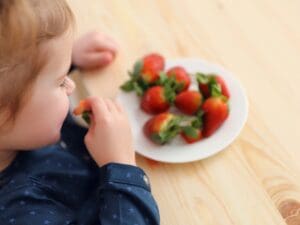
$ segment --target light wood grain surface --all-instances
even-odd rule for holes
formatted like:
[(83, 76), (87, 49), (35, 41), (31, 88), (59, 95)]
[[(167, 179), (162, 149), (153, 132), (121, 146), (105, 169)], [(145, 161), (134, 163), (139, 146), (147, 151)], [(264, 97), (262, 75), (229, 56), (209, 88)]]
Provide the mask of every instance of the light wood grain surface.
[(92, 95), (112, 97), (117, 93), (119, 85), (127, 78), (127, 71), (136, 59), (152, 51), (160, 52), (167, 58), (190, 57), (199, 57), (221, 65), (233, 72), (247, 90), (250, 105), (249, 118), (239, 137), (224, 151), (213, 157), (193, 163), (175, 165), (150, 162), (140, 156), (137, 157), (138, 163), (148, 174), (151, 180), (153, 193), (159, 205), (161, 217), (161, 224), (166, 225), (280, 225), (300, 225), (300, 118), (300, 0), (294, 0), (126, 0), (68, 0), (76, 16), (79, 35), (93, 29), (97, 29), (114, 37), (120, 45), (120, 51), (115, 62), (104, 70), (86, 74), (84, 81)]

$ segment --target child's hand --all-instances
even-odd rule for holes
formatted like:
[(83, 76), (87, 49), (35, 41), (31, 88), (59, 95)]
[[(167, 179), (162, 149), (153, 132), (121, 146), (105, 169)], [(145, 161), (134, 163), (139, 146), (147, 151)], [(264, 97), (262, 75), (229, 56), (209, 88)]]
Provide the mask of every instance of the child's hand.
[(72, 55), (72, 63), (77, 66), (81, 69), (87, 70), (99, 68), (104, 67), (113, 61), (115, 57), (117, 52), (118, 46), (115, 41), (111, 38), (101, 33), (95, 31), (86, 34), (80, 38), (74, 43)]
[(129, 123), (128, 119), (124, 111), (119, 104), (113, 101), (112, 100), (94, 97), (90, 97), (86, 99), (86, 103), (90, 106), (91, 112), (90, 119), (91, 117), (91, 122), (89, 130), (84, 139), (86, 146), (90, 153), (93, 158), (99, 166), (112, 162), (119, 163), (135, 165), (135, 153), (133, 147), (133, 140)]

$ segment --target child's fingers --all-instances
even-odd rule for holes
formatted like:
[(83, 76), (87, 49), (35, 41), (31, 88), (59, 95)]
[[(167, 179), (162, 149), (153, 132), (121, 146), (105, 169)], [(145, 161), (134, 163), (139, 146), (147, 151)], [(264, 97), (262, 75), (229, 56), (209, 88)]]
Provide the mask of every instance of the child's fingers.
[(96, 124), (94, 115), (92, 113), (88, 116), (90, 117), (91, 124), (90, 122), (89, 130), (94, 131), (95, 129)]
[(95, 42), (94, 49), (98, 51), (108, 51), (112, 53), (114, 57), (118, 51), (118, 46), (116, 42), (109, 38), (104, 37), (106, 38), (100, 39), (100, 38), (95, 40)]
[(124, 111), (123, 107), (121, 105), (118, 101), (115, 101), (116, 107), (118, 111), (118, 112), (123, 113)]
[(118, 114), (118, 110), (116, 105), (113, 100), (109, 99), (107, 99), (105, 100), (108, 106), (110, 112), (114, 114)]
[(104, 99), (96, 97), (89, 97), (85, 100), (90, 104), (94, 120), (96, 123), (101, 122), (101, 120), (109, 114), (109, 111), (107, 106), (104, 100)]
[(118, 52), (120, 47), (119, 46), (117, 42), (113, 39), (109, 37), (106, 37), (107, 43), (109, 44), (109, 48), (114, 54), (118, 54), (116, 53)]
[(113, 112), (113, 106), (109, 99), (104, 99), (104, 101), (107, 107), (109, 112)]
[(93, 53), (91, 52), (86, 54), (85, 57), (85, 63), (86, 67), (91, 68), (98, 67), (102, 67), (108, 65), (113, 60), (114, 56), (110, 52), (106, 51), (107, 52), (99, 52)]

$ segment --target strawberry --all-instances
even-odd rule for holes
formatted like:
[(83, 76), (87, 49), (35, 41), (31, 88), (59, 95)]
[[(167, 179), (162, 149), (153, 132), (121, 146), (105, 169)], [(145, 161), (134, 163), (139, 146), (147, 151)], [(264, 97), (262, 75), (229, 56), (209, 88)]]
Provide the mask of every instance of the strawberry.
[(137, 61), (134, 65), (133, 72), (129, 72), (130, 78), (130, 80), (126, 81), (121, 87), (121, 89), (127, 92), (133, 91), (134, 90), (137, 94), (138, 96), (142, 96), (145, 91), (151, 86), (155, 85), (158, 80), (159, 80), (160, 76), (160, 72), (164, 70), (165, 65), (165, 61), (163, 57), (161, 55), (154, 53), (147, 55), (140, 60)]
[(155, 116), (148, 120), (144, 125), (143, 130), (145, 135), (151, 140), (155, 143), (158, 144), (162, 145), (172, 140), (180, 131), (179, 122), (180, 124), (181, 119), (180, 117), (170, 113), (166, 112), (167, 113), (162, 113)]
[(141, 103), (141, 108), (146, 112), (150, 114), (156, 114), (161, 113), (167, 111), (170, 107), (170, 105), (173, 101), (175, 97), (175, 93), (170, 89), (168, 87), (158, 86), (153, 86), (147, 90), (142, 98)]
[(175, 106), (182, 112), (186, 114), (192, 115), (196, 113), (200, 107), (202, 102), (202, 96), (200, 92), (196, 91), (188, 90), (189, 91), (184, 91), (177, 95), (175, 101)]
[(158, 80), (160, 71), (163, 71), (165, 66), (165, 62), (164, 58), (161, 55), (154, 53), (147, 55), (142, 59), (143, 63), (142, 69), (141, 72), (141, 76), (144, 82), (148, 84), (152, 84)]
[(230, 94), (226, 84), (222, 77), (221, 77), (218, 75), (210, 74), (212, 75), (206, 75), (201, 73), (197, 73), (196, 75), (199, 88), (199, 89), (205, 98), (207, 98), (213, 96), (223, 95), (227, 97), (228, 98), (230, 98)]
[(230, 94), (229, 89), (228, 89), (226, 84), (223, 78), (219, 76), (215, 76), (215, 79), (218, 84), (220, 84), (221, 88), (222, 94), (223, 95), (229, 99), (230, 98)]
[(73, 110), (73, 114), (76, 115), (82, 115), (82, 117), (85, 121), (86, 122), (89, 124), (90, 124), (90, 118), (91, 108), (87, 101), (86, 100), (82, 100), (78, 103), (80, 104)]
[(177, 66), (176, 67), (172, 67), (172, 68), (168, 70), (167, 75), (167, 77), (176, 79), (175, 80), (175, 89), (177, 93), (187, 90), (189, 88), (191, 81), (189, 76), (187, 72), (183, 67)]
[(190, 126), (188, 127), (186, 127), (182, 128), (181, 137), (189, 144), (196, 142), (202, 139), (203, 138), (202, 131), (200, 129), (194, 128)]
[(182, 121), (187, 122), (187, 125), (181, 127), (181, 132), (180, 134), (183, 139), (189, 144), (202, 140), (203, 136), (202, 131), (202, 127), (203, 123), (202, 118), (204, 112), (201, 110), (199, 110), (196, 115), (196, 118), (195, 118), (191, 120), (189, 119), (192, 117), (186, 117), (187, 120), (189, 120), (191, 121)]
[(200, 83), (198, 80), (198, 83), (199, 89), (204, 97), (204, 98), (208, 98), (210, 95), (210, 91), (209, 84), (207, 83)]
[(227, 102), (227, 98), (221, 95), (221, 96), (214, 97), (210, 97), (206, 99), (201, 108), (202, 109), (204, 113), (203, 118), (203, 135), (204, 137), (208, 137), (212, 135), (223, 123), (227, 118), (229, 113), (229, 108)]

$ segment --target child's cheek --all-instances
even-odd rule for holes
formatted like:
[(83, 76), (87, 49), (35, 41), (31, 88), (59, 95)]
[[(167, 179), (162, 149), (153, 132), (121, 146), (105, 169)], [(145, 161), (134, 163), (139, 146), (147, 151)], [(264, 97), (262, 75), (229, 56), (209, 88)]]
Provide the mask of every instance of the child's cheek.
[(70, 103), (68, 98), (64, 98), (64, 101), (61, 102), (60, 107), (57, 111), (58, 121), (59, 128), (61, 128), (67, 116), (69, 111)]
[(69, 103), (68, 99), (67, 99), (63, 101), (62, 100), (61, 98), (60, 101), (53, 109), (57, 109), (51, 112), (53, 116), (53, 118), (48, 120), (48, 124), (45, 126), (48, 126), (50, 137), (49, 135), (49, 139), (51, 140), (51, 143), (55, 143), (55, 142), (59, 141), (61, 133), (61, 129), (66, 118), (69, 110)]

